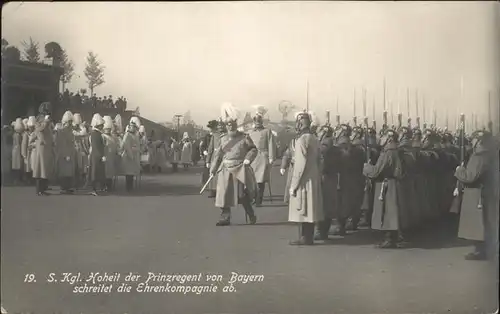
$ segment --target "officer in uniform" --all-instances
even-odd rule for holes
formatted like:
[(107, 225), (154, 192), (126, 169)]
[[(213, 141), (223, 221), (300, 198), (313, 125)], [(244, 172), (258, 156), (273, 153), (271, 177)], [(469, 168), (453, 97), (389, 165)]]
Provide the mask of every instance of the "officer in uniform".
[[(365, 182), (365, 186), (363, 203), (362, 208), (362, 218), (359, 225), (366, 227), (371, 227), (371, 222), (374, 202), (375, 196), (375, 181), (367, 178), (367, 182)], [(380, 148), (377, 141), (377, 132), (374, 125), (373, 127), (369, 128), (366, 135), (367, 137), (367, 143), (369, 151), (369, 164), (375, 165), (377, 161), (380, 154)]]
[(401, 212), (401, 230), (406, 231), (416, 227), (419, 223), (419, 209), (417, 206), (416, 200), (417, 196), (415, 188), (416, 180), (416, 169), (417, 157), (412, 146), (412, 140), (413, 138), (412, 131), (409, 127), (401, 126), (398, 132), (399, 141), (398, 148), (405, 167), (406, 175), (399, 183), (402, 188), (401, 193), (402, 195), (400, 199)]
[(200, 151), (202, 155), (202, 159), (204, 164), (202, 176), (202, 180), (201, 184), (204, 185), (208, 179), (209, 175), (209, 166), (208, 151), (211, 140), (215, 133), (217, 128), (217, 122), (216, 120), (212, 120), (208, 122), (207, 126), (209, 130), (209, 131), (202, 139), (200, 143)]
[(492, 145), (492, 134), (483, 130), (472, 133), (472, 154), (465, 167), (460, 166), (456, 168), (455, 176), (465, 187), (462, 202), (458, 237), (475, 241), (475, 250), (464, 257), (469, 260), (484, 260), (494, 255), (495, 251), (495, 246), (498, 239), (497, 229), (498, 211), (498, 177), (497, 152)]
[(77, 154), (74, 142), (75, 142), (75, 137), (73, 133), (73, 128), (72, 124), (73, 120), (73, 116), (70, 111), (66, 111), (62, 118), (62, 129), (58, 130), (56, 137), (57, 167), (59, 179), (61, 187), (61, 194), (69, 194), (74, 192), (73, 185), (74, 187), (74, 178), (76, 174), (77, 165), (76, 161)]
[(251, 165), (255, 174), (258, 186), (258, 195), (255, 201), (256, 206), (258, 207), (262, 206), (263, 197), (266, 183), (269, 185), (271, 173), (271, 168), (276, 158), (276, 143), (275, 138), (271, 130), (264, 127), (263, 122), (263, 118), (267, 110), (265, 107), (258, 105), (256, 107), (255, 105), (256, 113), (253, 118), (254, 124), (254, 129), (249, 132), (249, 136), (257, 147), (258, 153)]
[(227, 125), (228, 134), (221, 138), (219, 147), (213, 158), (210, 168), (210, 172), (213, 176), (217, 176), (217, 188), (215, 200), (215, 206), (221, 208), (221, 217), (216, 226), (225, 226), (230, 225), (231, 207), (237, 206), (238, 202), (242, 204), (246, 213), (250, 220), (250, 224), (255, 224), (257, 218), (252, 207), (251, 203), (257, 192), (257, 186), (254, 174), (250, 165), (257, 155), (257, 150), (251, 138), (245, 134), (237, 130), (238, 126), (237, 123), (239, 112), (231, 103), (224, 103), (221, 108), (222, 117)]
[(364, 139), (364, 131), (361, 127), (357, 126), (352, 129), (350, 152), (349, 159), (345, 161), (350, 168), (350, 173), (349, 177), (352, 182), (352, 189), (350, 197), (352, 201), (350, 216), (350, 218), (346, 225), (346, 229), (351, 230), (357, 230), (361, 217), (361, 208), (362, 206), (366, 180), (362, 172), (363, 166), (366, 161), (366, 151)]
[[(218, 120), (216, 127), (216, 131), (212, 135), (208, 147), (207, 154), (207, 158), (206, 166), (209, 172), (211, 165), (215, 160), (214, 159), (217, 153), (219, 148), (220, 148), (221, 138), (227, 134), (227, 129), (224, 122), (222, 120)], [(214, 177), (207, 187), (209, 193), (208, 198), (216, 198), (217, 178), (218, 177)]]
[(280, 174), (283, 176), (288, 169), (284, 194), (284, 201), (287, 205), (289, 202), (289, 197), (290, 197), (289, 193), (290, 185), (292, 177), (294, 164), (294, 158), (295, 138), (293, 138), (290, 142), (288, 146), (284, 151), (280, 168)]

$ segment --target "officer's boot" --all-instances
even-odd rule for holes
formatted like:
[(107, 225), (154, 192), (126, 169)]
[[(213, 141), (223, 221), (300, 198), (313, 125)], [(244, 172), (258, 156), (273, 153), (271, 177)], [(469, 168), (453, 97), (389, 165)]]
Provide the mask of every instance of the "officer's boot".
[(301, 245), (313, 245), (314, 241), (313, 242), (314, 232), (314, 226), (316, 226), (312, 223), (300, 223), (299, 225), (300, 231), (300, 235), (299, 239), (294, 241), (290, 241), (290, 245), (298, 246)]
[(358, 228), (359, 223), (361, 218), (361, 214), (356, 214), (354, 215), (348, 219), (346, 226), (346, 230), (356, 231)]
[(486, 248), (485, 243), (482, 241), (478, 241), (474, 244), (475, 248), (474, 252), (472, 252), (466, 255), (465, 258), (467, 260), (485, 260), (487, 259)]
[(221, 215), (219, 220), (216, 225), (217, 226), (226, 226), (230, 225), (230, 217), (231, 211), (230, 213), (230, 208), (221, 208)]
[(256, 207), (260, 207), (262, 206), (264, 191), (265, 187), (265, 183), (258, 183), (258, 187), (257, 196), (255, 200), (255, 203)]
[(317, 228), (315, 236), (314, 235), (314, 240), (320, 240), (325, 241), (323, 240), (328, 240), (328, 231), (329, 231), (332, 219), (330, 218), (325, 218), (325, 220), (318, 223), (317, 224)]
[(396, 242), (398, 234), (397, 231), (389, 231), (385, 233), (384, 241), (381, 243), (377, 245), (377, 247), (383, 249), (396, 248)]
[(251, 204), (250, 198), (247, 191), (245, 191), (245, 193), (243, 197), (241, 199), (241, 203), (244, 209), (246, 214), (249, 219), (249, 224), (253, 224), (252, 225), (256, 223), (257, 218)]
[(336, 227), (334, 230), (333, 235), (340, 236), (345, 236), (346, 234), (346, 218), (338, 218)]

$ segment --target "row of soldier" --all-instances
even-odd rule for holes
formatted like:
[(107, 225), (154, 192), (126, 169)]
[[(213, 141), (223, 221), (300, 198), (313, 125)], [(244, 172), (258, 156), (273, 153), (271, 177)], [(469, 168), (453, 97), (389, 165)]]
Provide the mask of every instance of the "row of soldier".
[[(476, 242), (475, 252), (467, 255), (467, 259), (484, 259), (492, 241), (496, 223), (498, 195), (493, 189), (498, 188), (498, 170), (493, 168), (498, 160), (498, 149), (490, 132), (481, 129), (468, 136), (463, 131), (456, 134), (433, 128), (420, 129), (401, 126), (397, 129), (384, 126), (377, 137), (376, 127), (350, 127), (347, 123), (339, 124), (334, 128), (327, 124), (321, 128), (310, 112), (301, 112), (296, 115), (296, 137), (289, 145), (283, 157), (280, 170), (282, 175), (288, 170), (285, 200), (289, 205), (289, 220), (300, 224), (300, 238), (292, 245), (311, 245), (316, 240), (327, 240), (329, 234), (344, 235), (348, 229), (356, 230), (361, 223), (384, 232), (384, 240), (378, 244), (378, 248), (401, 248), (407, 245), (407, 235), (414, 230), (445, 217), (450, 213), (460, 214), (459, 236)], [(223, 210), (217, 226), (230, 225), (230, 208), (242, 204), (251, 224), (256, 223), (256, 215), (250, 203), (262, 204), (263, 184), (270, 179), (259, 176), (259, 167), (263, 159), (267, 157), (263, 165), (266, 173), (274, 158), (271, 153), (275, 146), (267, 135), (268, 131), (261, 125), (261, 114), (254, 117), (256, 127), (247, 134), (238, 129), (238, 111), (230, 104), (224, 104), (222, 108), (221, 118), (223, 123), (211, 123), (208, 127), (214, 130), (209, 147), (206, 151), (207, 169), (203, 182), (211, 192), (210, 196), (216, 198), (215, 205)], [(480, 226), (471, 222), (483, 221)]]

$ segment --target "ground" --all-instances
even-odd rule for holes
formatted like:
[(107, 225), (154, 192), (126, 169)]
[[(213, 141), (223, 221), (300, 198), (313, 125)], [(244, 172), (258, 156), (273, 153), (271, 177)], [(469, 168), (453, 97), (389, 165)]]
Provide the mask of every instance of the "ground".
[[(37, 197), (32, 187), (6, 187), (2, 189), (1, 248), (1, 304), (10, 313), (127, 313), (131, 314), (148, 313), (281, 313), (285, 314), (300, 313), (493, 313), (497, 308), (497, 275), (494, 263), (465, 261), (462, 256), (471, 250), (470, 244), (447, 236), (447, 228), (437, 227), (417, 239), (413, 248), (383, 251), (374, 248), (375, 235), (366, 229), (311, 247), (291, 247), (287, 242), (297, 237), (298, 227), (287, 223), (287, 209), (282, 202), (285, 181), (274, 167), (272, 189), (275, 196), (271, 204), (268, 198), (264, 207), (256, 209), (259, 223), (253, 226), (246, 225), (242, 207), (233, 211), (233, 226), (215, 227), (219, 212), (213, 205), (213, 200), (199, 195), (200, 183), (199, 169), (173, 174), (159, 174), (144, 176), (140, 192), (99, 197), (85, 195)], [(115, 292), (130, 272), (142, 275), (141, 283), (150, 272), (170, 274), (202, 274), (202, 282), (193, 285), (218, 286), (219, 292), (199, 294)], [(64, 272), (79, 273), (85, 281), (90, 272), (122, 273), (111, 293), (90, 294), (72, 293), (73, 285), (60, 282)], [(235, 291), (222, 292), (230, 279), (230, 273), (264, 275), (262, 281), (232, 284)], [(222, 282), (207, 284), (205, 274), (222, 274)], [(49, 283), (51, 272), (58, 281)], [(118, 188), (123, 191), (125, 185), (120, 180)], [(34, 278), (26, 274), (34, 274), (36, 282), (26, 282)], [(128, 282), (134, 289), (139, 282)]]

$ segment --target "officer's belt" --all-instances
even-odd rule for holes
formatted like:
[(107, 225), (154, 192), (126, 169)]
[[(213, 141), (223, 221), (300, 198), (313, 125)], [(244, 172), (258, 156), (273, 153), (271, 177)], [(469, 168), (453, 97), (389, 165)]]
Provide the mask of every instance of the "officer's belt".
[(243, 160), (238, 160), (234, 159), (228, 160), (230, 159), (224, 159), (222, 162), (222, 164), (228, 168), (230, 168), (238, 166), (242, 164), (243, 162)]

